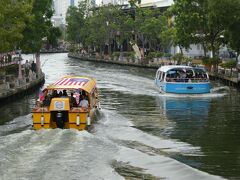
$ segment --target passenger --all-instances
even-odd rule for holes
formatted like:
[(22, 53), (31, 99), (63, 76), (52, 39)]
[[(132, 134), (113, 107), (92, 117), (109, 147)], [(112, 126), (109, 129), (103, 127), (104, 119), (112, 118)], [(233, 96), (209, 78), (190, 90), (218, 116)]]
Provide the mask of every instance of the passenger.
[(58, 97), (62, 97), (63, 95), (62, 91), (61, 90), (58, 94)]
[(46, 95), (47, 97), (48, 90), (46, 89), (44, 89), (39, 95), (40, 102), (44, 102), (43, 101), (45, 97)]
[(80, 97), (79, 102), (84, 99), (85, 96), (87, 101), (87, 99), (86, 95), (80, 95)]
[(79, 106), (83, 108), (88, 108), (89, 107), (89, 103), (87, 99), (86, 101), (86, 96), (83, 96), (83, 98), (80, 102)]
[(36, 108), (40, 108), (41, 106), (41, 104), (40, 99), (37, 99), (36, 104)]
[(77, 104), (78, 105), (79, 105), (80, 99), (80, 94), (78, 89), (75, 93), (74, 93)]
[(66, 90), (63, 90), (63, 92), (62, 96), (64, 97), (68, 97)]
[(43, 106), (50, 106), (51, 100), (50, 96), (48, 95), (46, 95), (43, 101)]
[(73, 93), (71, 93), (70, 100), (70, 107), (77, 107), (77, 102), (75, 98), (74, 96), (73, 98)]
[(55, 89), (52, 93), (51, 98), (59, 97), (58, 96), (57, 89), (56, 91)]
[(81, 93), (80, 94), (84, 96), (86, 96), (86, 95), (85, 91), (81, 91)]

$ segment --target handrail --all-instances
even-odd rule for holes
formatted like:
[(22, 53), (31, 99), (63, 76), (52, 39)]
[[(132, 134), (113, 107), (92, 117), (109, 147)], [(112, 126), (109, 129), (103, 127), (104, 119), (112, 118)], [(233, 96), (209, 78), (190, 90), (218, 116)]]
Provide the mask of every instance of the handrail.
[(209, 82), (209, 79), (205, 78), (166, 78), (166, 82), (184, 82), (188, 83), (186, 82), (190, 83), (205, 82)]

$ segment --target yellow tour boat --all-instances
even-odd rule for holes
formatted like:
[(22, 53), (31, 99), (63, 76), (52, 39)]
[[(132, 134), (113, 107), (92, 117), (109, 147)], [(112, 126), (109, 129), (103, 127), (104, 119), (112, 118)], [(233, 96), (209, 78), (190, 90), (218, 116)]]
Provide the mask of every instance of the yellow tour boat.
[(36, 107), (32, 110), (33, 124), (33, 128), (36, 130), (43, 128), (47, 129), (50, 128), (60, 128), (65, 129), (72, 128), (80, 130), (88, 129), (92, 122), (97, 109), (101, 107), (100, 106), (98, 95), (98, 91), (96, 85), (96, 80), (92, 78), (88, 77), (70, 76), (66, 76), (54, 83), (49, 85), (46, 89), (44, 89), (40, 98), (37, 102)]

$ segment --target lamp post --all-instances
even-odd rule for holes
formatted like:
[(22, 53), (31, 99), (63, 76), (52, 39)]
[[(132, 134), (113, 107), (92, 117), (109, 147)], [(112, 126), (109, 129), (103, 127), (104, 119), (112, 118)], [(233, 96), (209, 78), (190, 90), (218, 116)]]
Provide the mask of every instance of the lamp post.
[(19, 56), (18, 63), (19, 65), (18, 78), (20, 80), (23, 78), (22, 73), (21, 61), (22, 59), (21, 55), (21, 51), (19, 48), (18, 52)]
[(36, 74), (37, 72), (37, 77), (41, 76), (40, 75), (40, 65), (41, 67), (40, 58), (40, 53), (38, 53), (40, 52), (36, 53), (36, 72), (37, 70)]
[(107, 53), (109, 57), (110, 55), (110, 40), (111, 32), (109, 32), (109, 28), (110, 30), (109, 25), (109, 21), (106, 21), (107, 30), (108, 34), (107, 32), (108, 36), (107, 45), (106, 43), (107, 47), (107, 51), (109, 51)]

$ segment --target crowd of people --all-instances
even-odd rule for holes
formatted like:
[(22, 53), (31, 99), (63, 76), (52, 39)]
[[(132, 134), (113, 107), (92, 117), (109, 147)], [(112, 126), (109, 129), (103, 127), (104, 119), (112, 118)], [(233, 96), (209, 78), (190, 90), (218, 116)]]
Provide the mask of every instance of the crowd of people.
[(29, 74), (30, 69), (31, 71), (37, 73), (37, 69), (36, 64), (34, 61), (30, 61), (30, 63), (27, 59), (24, 65), (24, 69), (27, 77)]
[(85, 91), (77, 92), (73, 93), (72, 91), (69, 96), (66, 90), (61, 91), (53, 90), (51, 94), (49, 93), (47, 89), (44, 89), (41, 93), (39, 98), (40, 106), (45, 106), (43, 107), (50, 106), (51, 100), (53, 98), (61, 97), (62, 98), (69, 98), (70, 103), (70, 107), (76, 107), (89, 108), (89, 104), (88, 97)]
[(190, 70), (184, 71), (180, 69), (181, 70), (172, 70), (167, 73), (166, 77), (166, 81), (169, 82), (203, 82), (208, 81), (208, 79), (207, 75), (203, 70), (199, 69)]

